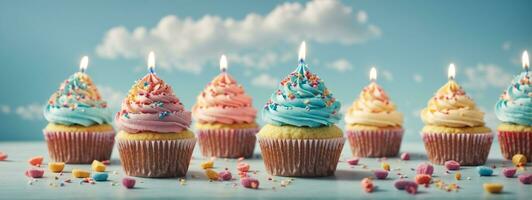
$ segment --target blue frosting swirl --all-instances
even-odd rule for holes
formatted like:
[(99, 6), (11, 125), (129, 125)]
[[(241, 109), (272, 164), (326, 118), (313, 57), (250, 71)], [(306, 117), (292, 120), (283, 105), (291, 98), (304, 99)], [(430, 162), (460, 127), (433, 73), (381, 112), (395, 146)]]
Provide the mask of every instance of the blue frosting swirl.
[(112, 114), (107, 107), (107, 103), (102, 100), (98, 91), (89, 76), (83, 73), (78, 72), (70, 77), (62, 83), (59, 89), (51, 97), (44, 109), (44, 117), (51, 123), (66, 125), (76, 125), (89, 126), (97, 124), (109, 124), (112, 120)]
[(499, 120), (504, 122), (522, 125), (532, 126), (532, 92), (530, 74), (529, 72), (523, 72), (514, 78), (511, 84), (504, 92), (499, 100), (496, 104), (495, 109), (495, 113)]
[(277, 91), (271, 95), (270, 99), (264, 107), (262, 111), (262, 117), (267, 123), (280, 126), (285, 125), (290, 125), (300, 127), (319, 127), (331, 125), (339, 121), (340, 117), (339, 111), (341, 104), (336, 100), (325, 86), (323, 81), (316, 75), (309, 72), (307, 65), (302, 62), (298, 66), (296, 70), (283, 80), (280, 84)]

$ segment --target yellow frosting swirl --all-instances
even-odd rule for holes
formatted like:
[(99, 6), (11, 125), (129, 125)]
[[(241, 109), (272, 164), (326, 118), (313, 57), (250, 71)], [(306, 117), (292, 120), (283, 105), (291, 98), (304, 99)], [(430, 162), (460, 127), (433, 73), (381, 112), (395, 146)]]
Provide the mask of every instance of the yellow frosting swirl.
[(394, 127), (401, 126), (403, 122), (403, 118), (402, 114), (396, 111), (396, 107), (390, 100), (388, 96), (380, 86), (374, 82), (363, 89), (358, 98), (346, 112), (344, 120), (349, 125), (364, 125), (380, 127)]
[(459, 128), (466, 127), (476, 127), (485, 125), (483, 119), (484, 113), (477, 108), (474, 101), (470, 97), (466, 95), (465, 91), (454, 80), (450, 80), (449, 82), (439, 89), (433, 98), (429, 100), (427, 108), (423, 109), (421, 112), (421, 118), (425, 124), (430, 125)]

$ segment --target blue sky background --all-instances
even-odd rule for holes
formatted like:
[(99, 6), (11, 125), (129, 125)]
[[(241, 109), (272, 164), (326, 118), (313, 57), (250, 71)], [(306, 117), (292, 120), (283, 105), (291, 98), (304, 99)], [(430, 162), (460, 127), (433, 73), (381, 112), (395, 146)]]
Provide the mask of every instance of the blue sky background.
[[(0, 127), (0, 140), (42, 140), (41, 130), (46, 124), (41, 107), (64, 79), (78, 70), (78, 62), (84, 54), (90, 56), (89, 73), (115, 111), (133, 82), (145, 74), (145, 55), (153, 48), (158, 56), (158, 74), (173, 86), (175, 92), (188, 108), (192, 106), (197, 95), (218, 71), (218, 60), (221, 53), (228, 54), (229, 70), (254, 98), (254, 106), (260, 109), (274, 90), (276, 82), (294, 69), (297, 63), (297, 48), (301, 40), (306, 40), (308, 48), (307, 58), (312, 71), (319, 74), (336, 97), (347, 107), (358, 95), (367, 82), (370, 65), (376, 65), (379, 71), (379, 83), (384, 87), (405, 117), (406, 141), (420, 141), (418, 133), (423, 124), (417, 114), (437, 89), (446, 82), (447, 65), (453, 61), (457, 66), (457, 79), (485, 112), (488, 125), (494, 127), (498, 123), (493, 113), (493, 106), (511, 78), (521, 71), (520, 57), (523, 50), (532, 48), (532, 1), (521, 0), (503, 1), (430, 1), (422, 0), (400, 1), (352, 1), (330, 2), (282, 1), (88, 1), (24, 1), (0, 1)], [(240, 29), (231, 29), (232, 24), (239, 24)], [(171, 33), (168, 37), (153, 32)], [(162, 19), (173, 23), (159, 24)]]

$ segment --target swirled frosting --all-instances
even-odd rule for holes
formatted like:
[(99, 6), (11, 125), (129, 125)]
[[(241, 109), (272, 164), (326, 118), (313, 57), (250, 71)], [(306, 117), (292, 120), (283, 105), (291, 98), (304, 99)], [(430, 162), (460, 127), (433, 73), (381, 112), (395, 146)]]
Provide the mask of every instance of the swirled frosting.
[(201, 123), (216, 123), (229, 124), (252, 123), (255, 121), (256, 111), (252, 106), (252, 100), (250, 96), (246, 95), (243, 87), (236, 82), (227, 72), (223, 72), (214, 78), (206, 87), (197, 98), (197, 102), (192, 109), (192, 116)]
[(115, 119), (117, 126), (121, 129), (130, 133), (148, 132), (165, 133), (173, 133), (187, 130), (191, 122), (191, 113), (185, 110), (181, 102), (174, 94), (170, 86), (154, 74), (152, 72), (136, 82), (130, 90), (128, 95), (124, 100), (121, 107), (121, 111), (116, 114)]
[(476, 107), (475, 103), (454, 80), (450, 80), (449, 82), (439, 89), (433, 98), (429, 100), (427, 108), (423, 109), (421, 112), (421, 118), (425, 124), (438, 126), (458, 128), (484, 126), (483, 115), (485, 114)]
[(373, 82), (363, 89), (358, 98), (347, 111), (344, 118), (346, 124), (356, 124), (373, 126), (382, 127), (392, 127), (401, 126), (403, 122), (403, 118), (402, 114), (396, 111), (396, 107), (390, 100), (388, 96), (385, 92), (379, 85)]
[(341, 105), (333, 96), (325, 86), (324, 82), (316, 75), (310, 72), (306, 64), (301, 62), (295, 71), (281, 81), (277, 91), (271, 95), (269, 100), (264, 107), (262, 111), (262, 117), (267, 123), (280, 126), (283, 125), (289, 125), (301, 127), (319, 127), (332, 125), (338, 121), (340, 117), (338, 111)]
[(516, 76), (513, 80), (511, 84), (504, 92), (501, 96), (495, 107), (495, 113), (499, 120), (504, 122), (522, 125), (532, 126), (532, 91), (530, 73), (528, 72), (523, 72), (518, 76)]
[(44, 109), (44, 117), (51, 123), (66, 125), (77, 125), (88, 126), (100, 124), (109, 124), (112, 120), (112, 114), (107, 107), (107, 103), (101, 99), (101, 97), (96, 87), (89, 76), (84, 73), (79, 72), (72, 75), (60, 85), (60, 87), (50, 98)]

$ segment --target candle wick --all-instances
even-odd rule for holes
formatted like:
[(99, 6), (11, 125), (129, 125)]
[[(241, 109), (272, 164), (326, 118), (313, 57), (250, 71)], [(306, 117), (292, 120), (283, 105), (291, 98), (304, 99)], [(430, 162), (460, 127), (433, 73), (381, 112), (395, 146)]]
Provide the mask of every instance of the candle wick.
[(154, 68), (150, 67), (149, 70), (150, 73), (154, 74), (155, 73)]
[(305, 63), (303, 58), (302, 57), (299, 61), (300, 64), (304, 64)]

